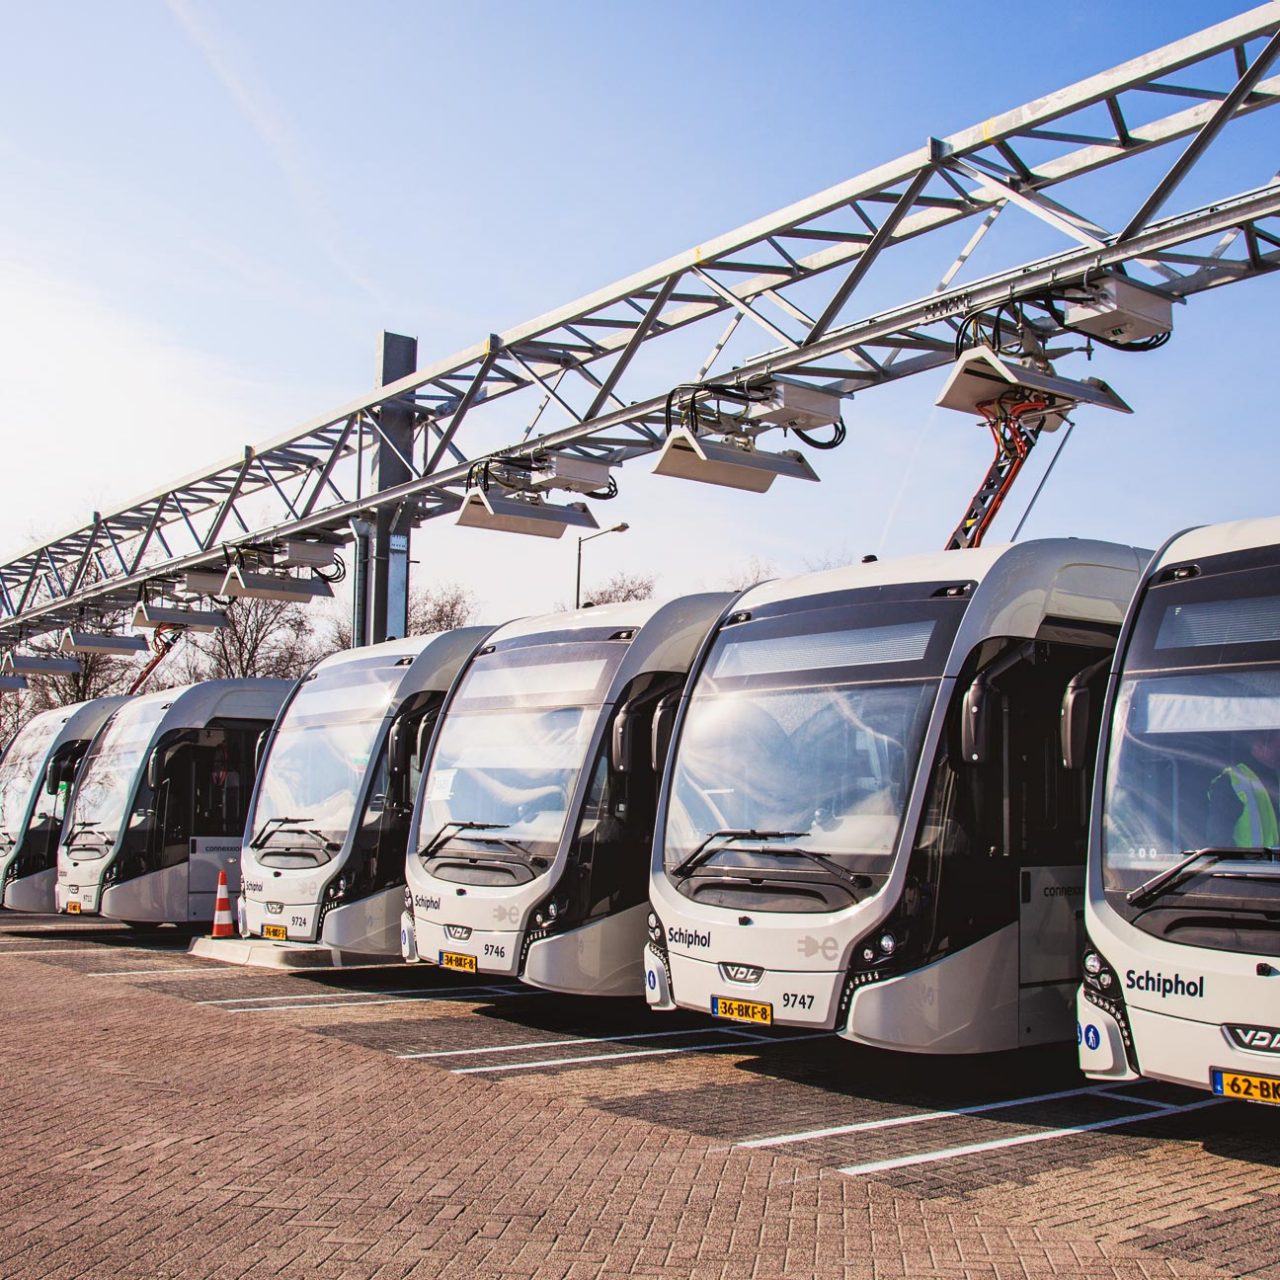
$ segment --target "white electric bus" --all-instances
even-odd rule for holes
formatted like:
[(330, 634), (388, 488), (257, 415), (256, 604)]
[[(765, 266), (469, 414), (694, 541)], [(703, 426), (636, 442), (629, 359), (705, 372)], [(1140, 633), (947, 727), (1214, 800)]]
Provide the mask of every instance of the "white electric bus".
[(407, 837), (420, 769), (439, 709), (460, 668), (492, 628), (480, 626), (391, 641), (323, 658), (299, 683), (270, 734), (247, 820), (239, 914), (241, 935), (361, 953), (399, 955)]
[(238, 890), (241, 842), (247, 803), (253, 787), (256, 742), (271, 726), (294, 681), (269, 679), (212, 680), (131, 698), (108, 718), (88, 749), (63, 827), (57, 861), (56, 910), (72, 914), (98, 914), (131, 923), (212, 921), (219, 870), (226, 872), (232, 893)]
[(126, 700), (124, 696), (110, 696), (51, 709), (32, 717), (14, 738), (0, 760), (0, 902), (8, 909), (31, 912), (53, 912), (58, 839), (76, 774), (93, 737), (109, 715)]
[(1094, 541), (1056, 539), (876, 561), (755, 586), (730, 605), (710, 635), (681, 698), (656, 821), (646, 951), (646, 997), (656, 1009), (686, 1007), (731, 1020), (827, 1029), (865, 1045), (932, 1053), (987, 1052), (1070, 1037), (1079, 971), (1088, 792), (1084, 771), (1065, 771), (1059, 757), (1060, 707), (1070, 681), (1108, 658), (1147, 556), (1133, 548)]
[(1280, 517), (1196, 529), (1174, 537), (1155, 558), (1126, 624), (1107, 694), (1091, 831), (1083, 982), (1079, 991), (1077, 1035), (1082, 1069), (1090, 1077), (1121, 1081), (1146, 1076), (1253, 1101), (1280, 1103), (1280, 690)]
[(649, 855), (657, 783), (649, 733), (656, 708), (680, 689), (697, 648), (729, 597), (703, 593), (660, 605), (647, 601), (614, 604), (508, 623), (494, 632), (470, 662), (448, 700), (433, 742), (410, 833), (402, 943), (405, 957), (468, 973), (502, 974), (556, 991), (618, 995), (641, 993)]

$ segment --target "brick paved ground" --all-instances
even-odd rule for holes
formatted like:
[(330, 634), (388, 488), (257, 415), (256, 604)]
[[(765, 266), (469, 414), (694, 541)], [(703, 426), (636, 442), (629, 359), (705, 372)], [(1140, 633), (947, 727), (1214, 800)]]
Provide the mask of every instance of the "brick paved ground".
[[(489, 1080), (358, 1044), (350, 1029), (397, 1025), (390, 1048), (413, 1040), (404, 1022), (445, 1017), (465, 1037), (466, 1006), (432, 1001), (315, 1014), (246, 1016), (192, 1001), (300, 988), (296, 980), (198, 972), (164, 953), (102, 953), (51, 934), (45, 960), (20, 940), (0, 948), (4, 1035), (0, 1039), (0, 1274), (4, 1280), (151, 1277), (498, 1280), (603, 1277), (737, 1278), (1126, 1277), (1265, 1275), (1276, 1250), (1276, 1171), (1234, 1152), (1229, 1124), (1216, 1151), (1178, 1142), (1153, 1123), (1147, 1137), (1112, 1138), (1114, 1161), (1069, 1151), (1074, 1138), (1054, 1144), (1054, 1157), (995, 1166), (966, 1189), (913, 1194), (879, 1179), (852, 1178), (795, 1155), (734, 1148), (683, 1114), (663, 1123), (660, 1090), (646, 1120), (627, 1114), (622, 1099), (639, 1097), (640, 1066)], [(1202, 1178), (1210, 1176), (1222, 1205), (1247, 1210), (1220, 1218), (1240, 1237), (1208, 1247)], [(703, 1087), (736, 1055), (699, 1053), (677, 1061), (695, 1065), (693, 1085)], [(1194, 1181), (1202, 1191), (1191, 1219), (1177, 1211), (1179, 1183)], [(93, 974), (178, 968), (134, 983)], [(371, 989), (411, 985), (401, 971), (371, 979)]]

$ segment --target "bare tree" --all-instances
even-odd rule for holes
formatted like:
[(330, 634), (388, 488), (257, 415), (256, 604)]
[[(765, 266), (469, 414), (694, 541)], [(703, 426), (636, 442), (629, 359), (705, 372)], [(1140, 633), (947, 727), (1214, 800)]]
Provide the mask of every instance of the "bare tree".
[[(408, 631), (410, 635), (424, 635), (453, 629), (467, 624), (475, 616), (476, 602), (473, 594), (459, 583), (443, 582), (436, 586), (411, 592), (409, 603)], [(324, 631), (321, 647), (325, 655), (352, 648), (352, 629), (349, 615), (331, 613), (323, 620)]]
[(655, 588), (655, 576), (651, 574), (630, 573), (619, 570), (598, 586), (584, 591), (583, 606), (594, 606), (613, 603), (651, 599)]
[(415, 636), (454, 629), (467, 624), (475, 616), (476, 602), (474, 595), (460, 584), (446, 582), (411, 594), (409, 605), (409, 632)]
[(257, 677), (299, 678), (325, 650), (305, 606), (297, 603), (237, 597), (225, 609), (227, 626), (208, 634), (192, 634), (181, 640), (176, 663), (159, 667), (152, 687), (214, 679)]
[(753, 555), (724, 579), (724, 589), (741, 591), (777, 576), (778, 571), (771, 562), (762, 560), (757, 556)]

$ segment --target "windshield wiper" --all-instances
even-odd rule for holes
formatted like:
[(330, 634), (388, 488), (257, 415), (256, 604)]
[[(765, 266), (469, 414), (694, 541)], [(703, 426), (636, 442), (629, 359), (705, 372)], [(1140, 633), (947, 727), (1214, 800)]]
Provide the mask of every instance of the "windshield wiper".
[(476, 835), (465, 837), (480, 844), (498, 845), (514, 854), (520, 863), (544, 867), (548, 865), (546, 858), (532, 856), (528, 845), (511, 839), (499, 836)]
[(312, 819), (279, 816), (267, 820), (250, 844), (253, 849), (263, 848), (272, 836), (280, 833), (310, 836), (325, 853), (331, 854), (341, 850), (341, 844), (328, 839), (320, 829), (304, 827), (300, 825)]
[[(671, 873), (675, 876), (683, 876), (688, 874), (723, 848), (725, 844), (745, 839), (773, 840), (778, 839), (795, 839), (809, 836), (810, 831), (764, 831), (752, 829), (727, 829), (710, 833)], [(723, 844), (712, 846), (712, 841), (723, 840)]]
[(483, 822), (467, 820), (457, 820), (444, 823), (419, 850), (419, 856), (426, 859), (432, 856), (438, 848), (454, 835), (461, 831), (472, 830), (496, 830), (509, 828), (510, 823)]
[(1277, 860), (1280, 856), (1280, 848), (1256, 847), (1234, 848), (1209, 847), (1190, 851), (1184, 851), (1179, 861), (1151, 878), (1128, 893), (1125, 900), (1131, 905), (1139, 906), (1161, 895), (1173, 886), (1174, 882), (1198, 862), (1207, 859), (1218, 860), (1228, 858)]
[[(829, 871), (852, 889), (861, 889), (869, 887), (872, 883), (867, 877), (850, 871), (838, 863), (829, 855), (814, 851), (793, 847), (771, 848), (761, 851), (773, 856), (798, 856), (806, 859)], [(854, 894), (854, 902), (859, 899)]]
[(101, 825), (99, 821), (93, 820), (82, 820), (81, 822), (74, 824), (68, 833), (65, 842), (68, 849), (74, 848), (75, 837), (82, 832), (90, 828), (95, 828)]
[(280, 815), (268, 819), (254, 835), (250, 842), (250, 847), (255, 849), (262, 847), (269, 835), (273, 833), (273, 829), (282, 829), (288, 826), (295, 826), (312, 820), (306, 817), (292, 817)]

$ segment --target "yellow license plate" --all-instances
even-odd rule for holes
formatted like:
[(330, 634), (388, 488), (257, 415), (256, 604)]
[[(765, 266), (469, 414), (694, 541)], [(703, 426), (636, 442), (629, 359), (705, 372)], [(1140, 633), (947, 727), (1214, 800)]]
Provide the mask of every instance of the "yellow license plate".
[(66, 906), (67, 913), (74, 914), (79, 914), (81, 911), (81, 902), (74, 900), (69, 900)]
[(461, 972), (472, 973), (477, 972), (477, 960), (475, 956), (444, 951), (439, 951), (439, 963), (441, 967)]
[(280, 925), (264, 925), (263, 930), (263, 937), (272, 940), (287, 940), (287, 930), (286, 926)]
[(1215, 1069), (1210, 1070), (1213, 1093), (1227, 1098), (1280, 1105), (1280, 1078)]
[(714, 1016), (737, 1021), (772, 1025), (772, 1005), (768, 1003), (755, 1002), (716, 996), (711, 997), (711, 1011)]

